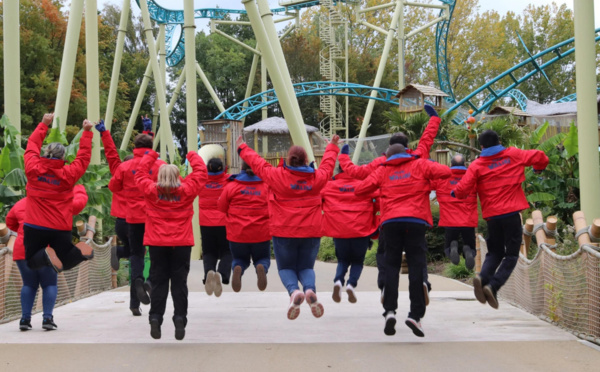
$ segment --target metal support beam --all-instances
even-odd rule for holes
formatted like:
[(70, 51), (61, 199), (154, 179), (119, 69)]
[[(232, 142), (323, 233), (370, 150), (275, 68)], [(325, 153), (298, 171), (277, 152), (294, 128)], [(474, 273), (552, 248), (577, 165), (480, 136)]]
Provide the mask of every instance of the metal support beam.
[[(201, 79), (204, 85), (208, 91), (211, 97), (217, 106), (220, 112), (224, 112), (225, 110), (224, 106), (223, 105), (209, 81), (199, 64), (195, 61), (196, 71), (198, 75)], [(188, 73), (189, 75), (189, 70)]]
[[(264, 56), (262, 56), (261, 59), (261, 91), (263, 92), (267, 90), (267, 68)], [(265, 106), (261, 109), (261, 119), (264, 120), (268, 118), (268, 108), (269, 107)], [(263, 101), (266, 101), (266, 97), (263, 97)]]
[[(21, 101), (20, 60), (20, 24), (19, 0), (12, 1), (3, 1), (3, 13), (2, 17), (3, 21), (4, 62), (4, 101), (5, 113), (13, 126), (20, 132), (21, 130)], [(17, 142), (20, 147), (21, 140), (20, 133), (17, 137)]]
[(382, 28), (371, 24), (365, 21), (360, 21), (359, 23), (380, 33), (386, 35), (388, 35), (389, 32), (386, 30)]
[(121, 64), (124, 47), (124, 42), (129, 18), (130, 8), (130, 0), (123, 0), (121, 11), (120, 24), (119, 24), (116, 47), (112, 73), (105, 117), (105, 124), (107, 129), (110, 130), (112, 126), (113, 119), (119, 80)]
[[(244, 100), (246, 100), (251, 96), (258, 64), (258, 61), (260, 57), (258, 54), (254, 54), (251, 66), (249, 77), (245, 94)], [(245, 118), (243, 118), (242, 121), (242, 125), (246, 124), (245, 123)], [(247, 107), (247, 101), (243, 104)]]
[[(100, 119), (100, 94), (99, 71), (98, 34), (98, 23), (97, 0), (86, 0), (85, 7), (85, 31), (86, 53), (86, 90), (87, 112), (87, 119), (96, 124)], [(100, 134), (94, 129), (92, 152), (90, 165), (99, 165), (101, 160), (100, 143)]]
[[(167, 77), (166, 72), (166, 59), (167, 55), (166, 44), (166, 24), (159, 24), (159, 36), (158, 40), (160, 47), (159, 52), (160, 72), (163, 82), (166, 88), (166, 81)], [(167, 144), (164, 140), (160, 142), (160, 156), (162, 160), (166, 161), (167, 157)], [(170, 126), (170, 123), (165, 123), (161, 122), (160, 124), (159, 131), (162, 132), (162, 138), (166, 138), (168, 135), (166, 133)], [(170, 110), (167, 108), (168, 111), (167, 116), (170, 117)], [(158, 122), (158, 117), (155, 117), (155, 122)], [(158, 133), (155, 130), (154, 133)]]

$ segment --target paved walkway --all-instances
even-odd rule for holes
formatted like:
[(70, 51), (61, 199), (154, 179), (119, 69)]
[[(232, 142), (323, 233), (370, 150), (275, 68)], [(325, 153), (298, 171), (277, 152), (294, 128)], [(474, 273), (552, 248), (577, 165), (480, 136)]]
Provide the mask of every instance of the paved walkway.
[(172, 306), (169, 300), (161, 341), (150, 338), (147, 317), (148, 306), (143, 307), (144, 317), (132, 317), (128, 309), (128, 287), (93, 296), (56, 309), (55, 318), (60, 330), (49, 332), (41, 331), (41, 314), (33, 316), (34, 331), (20, 332), (16, 321), (0, 326), (0, 371), (132, 371), (307, 371), (394, 371), (398, 370), (447, 371), (594, 371), (600, 364), (600, 351), (583, 343), (570, 334), (506, 303), (501, 303), (499, 311), (475, 302), (471, 287), (459, 282), (432, 275), (432, 300), (423, 322), (426, 338), (417, 338), (402, 322), (408, 310), (407, 276), (401, 278), (397, 332), (393, 338), (383, 335), (383, 317), (373, 268), (366, 268), (359, 284), (356, 304), (349, 304), (344, 296), (342, 304), (331, 301), (331, 289), (335, 264), (317, 263), (317, 292), (325, 307), (325, 315), (319, 319), (313, 318), (307, 305), (303, 307), (300, 317), (293, 322), (286, 319), (288, 298), (274, 268), (269, 274), (269, 286), (265, 294), (256, 290), (256, 275), (250, 269), (244, 277), (242, 293), (233, 293), (228, 287), (220, 298), (205, 295), (202, 283), (202, 262), (192, 262), (190, 277), (189, 320), (185, 341), (175, 341), (173, 335), (174, 329), (170, 318)]

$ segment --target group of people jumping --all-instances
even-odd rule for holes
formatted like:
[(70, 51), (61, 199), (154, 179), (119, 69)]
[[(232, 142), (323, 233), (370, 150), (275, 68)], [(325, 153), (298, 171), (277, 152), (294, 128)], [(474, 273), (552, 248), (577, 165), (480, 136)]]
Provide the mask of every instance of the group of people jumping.
[[(366, 165), (358, 166), (351, 163), (348, 144), (339, 149), (340, 137), (334, 134), (317, 169), (309, 160), (303, 147), (292, 146), (283, 165), (272, 166), (239, 138), (236, 143), (237, 151), (243, 161), (240, 174), (229, 175), (222, 159), (213, 157), (206, 162), (194, 151), (186, 155), (192, 171), (183, 179), (177, 166), (164, 163), (152, 149), (151, 120), (143, 117), (144, 132), (135, 137), (133, 155), (121, 160), (110, 133), (101, 121), (95, 125), (101, 136), (112, 177), (108, 187), (113, 193), (111, 213), (116, 219), (115, 230), (122, 244), (113, 248), (110, 265), (117, 271), (120, 258), (129, 258), (131, 270), (130, 310), (134, 316), (141, 316), (140, 304), (150, 304), (149, 319), (151, 336), (159, 340), (170, 285), (174, 306), (175, 339), (185, 338), (188, 304), (187, 280), (194, 237), (192, 220), (194, 200), (198, 197), (206, 294), (220, 296), (224, 285), (230, 284), (235, 293), (241, 290), (243, 273), (253, 264), (256, 271), (258, 290), (266, 289), (272, 246), (280, 278), (289, 295), (287, 316), (291, 321), (299, 316), (303, 302), (307, 303), (313, 316), (320, 318), (325, 310), (317, 296), (314, 267), (322, 236), (332, 237), (338, 262), (333, 285), (333, 301), (340, 302), (345, 288), (349, 303), (357, 302), (356, 290), (371, 239), (379, 239), (377, 251), (378, 280), (384, 312), (386, 335), (395, 335), (399, 277), (404, 252), (408, 266), (410, 309), (405, 323), (417, 337), (425, 336), (421, 322), (429, 302), (425, 231), (433, 225), (430, 203), (430, 193), (435, 189), (440, 208), (440, 225), (446, 228), (446, 252), (455, 265), (460, 259), (458, 240), (461, 236), (466, 265), (473, 269), (475, 254), (475, 228), (478, 223), (478, 196), (483, 217), (488, 222), (488, 252), (480, 273), (474, 280), (475, 298), (498, 309), (497, 292), (508, 279), (517, 262), (522, 233), (520, 212), (528, 207), (522, 187), (525, 166), (533, 166), (535, 171), (542, 171), (549, 162), (543, 151), (502, 147), (495, 131), (486, 130), (478, 137), (483, 153), (467, 168), (461, 155), (454, 156), (450, 167), (433, 162), (429, 155), (441, 121), (433, 107), (425, 105), (430, 120), (415, 150), (408, 149), (409, 138), (401, 132), (393, 135), (386, 153)], [(27, 196), (14, 206), (7, 218), (8, 227), (19, 234), (13, 254), (23, 277), (21, 330), (31, 329), (31, 311), (38, 284), (43, 288), (44, 329), (56, 329), (52, 314), (56, 293), (56, 273), (93, 258), (93, 250), (85, 243), (71, 244), (72, 217), (82, 210), (88, 200), (83, 187), (75, 184), (86, 170), (91, 156), (92, 122), (84, 121), (79, 151), (71, 164), (65, 165), (65, 148), (57, 143), (48, 144), (40, 157), (41, 146), (54, 116), (48, 113), (30, 137), (25, 154)], [(142, 276), (147, 245), (151, 260), (149, 279)]]

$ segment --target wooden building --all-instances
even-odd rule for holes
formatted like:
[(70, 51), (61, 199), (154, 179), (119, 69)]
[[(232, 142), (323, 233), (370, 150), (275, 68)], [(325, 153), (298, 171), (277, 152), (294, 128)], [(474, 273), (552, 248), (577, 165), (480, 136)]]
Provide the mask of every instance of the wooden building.
[(400, 90), (396, 96), (399, 100), (399, 109), (401, 112), (414, 113), (422, 111), (426, 102), (433, 104), (434, 108), (439, 111), (444, 108), (443, 106), (444, 98), (449, 96), (446, 93), (436, 88), (428, 86), (416, 84), (409, 84), (404, 89)]

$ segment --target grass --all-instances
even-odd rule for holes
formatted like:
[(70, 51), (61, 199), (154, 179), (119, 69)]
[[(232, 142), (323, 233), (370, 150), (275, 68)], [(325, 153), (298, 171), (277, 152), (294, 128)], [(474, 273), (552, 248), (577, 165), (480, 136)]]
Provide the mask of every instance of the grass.
[(449, 264), (444, 271), (444, 276), (454, 279), (465, 279), (470, 278), (474, 275), (473, 271), (466, 268), (464, 258), (461, 257), (461, 259), (458, 265)]

